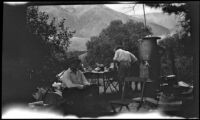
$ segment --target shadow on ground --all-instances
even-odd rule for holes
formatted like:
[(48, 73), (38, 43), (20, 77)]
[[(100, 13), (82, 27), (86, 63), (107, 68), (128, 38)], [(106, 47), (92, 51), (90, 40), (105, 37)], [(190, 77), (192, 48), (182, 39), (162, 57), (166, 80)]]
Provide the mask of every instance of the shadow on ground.
[[(80, 102), (75, 105), (73, 105), (65, 104), (61, 105), (59, 109), (62, 109), (62, 112), (64, 116), (71, 115), (75, 115), (79, 117), (96, 117), (111, 116), (116, 115), (119, 113), (114, 113), (109, 102), (113, 100), (121, 99), (119, 93), (108, 93), (106, 94), (101, 94), (95, 98), (91, 98), (89, 97), (84, 100), (80, 100)], [(127, 112), (127, 110), (123, 108), (121, 112)], [(127, 99), (128, 97), (132, 98), (133, 96), (133, 95), (127, 95)], [(138, 97), (138, 94), (134, 94), (134, 96), (134, 97)], [(136, 108), (136, 106), (134, 105), (132, 106)], [(115, 108), (118, 109), (118, 107)], [(133, 110), (129, 111), (132, 112), (132, 111)], [(130, 108), (133, 109), (135, 108)], [(145, 109), (140, 109), (143, 110)]]

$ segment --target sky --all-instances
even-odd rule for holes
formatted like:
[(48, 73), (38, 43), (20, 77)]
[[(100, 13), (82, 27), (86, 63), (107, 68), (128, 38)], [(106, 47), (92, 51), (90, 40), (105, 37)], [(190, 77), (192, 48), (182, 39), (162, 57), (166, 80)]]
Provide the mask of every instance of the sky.
[[(119, 12), (120, 12), (124, 13), (128, 15), (134, 15), (132, 16), (137, 15), (141, 15), (145, 14), (143, 12), (143, 5), (141, 4), (132, 4), (128, 3), (130, 4), (124, 3), (121, 3), (117, 4), (106, 4), (104, 5), (110, 8)], [(162, 12), (162, 10), (160, 9), (151, 8), (147, 6), (145, 6), (145, 13), (149, 13)], [(28, 2), (4, 2), (11, 5), (13, 5), (25, 4)], [(135, 6), (134, 9), (135, 10), (131, 9), (134, 7), (133, 6)]]
[[(131, 15), (143, 15), (143, 8), (142, 4), (132, 4), (128, 3), (130, 4), (122, 3), (118, 3), (120, 4), (106, 4), (104, 5), (110, 8), (119, 12), (126, 13), (124, 14)], [(158, 12), (162, 12), (162, 10), (160, 9), (151, 8), (147, 6), (145, 6), (145, 13), (151, 13)], [(28, 2), (4, 2), (11, 5), (13, 5), (25, 4)], [(133, 6), (135, 6), (134, 9), (135, 10), (131, 9), (134, 7)]]
[[(104, 5), (114, 10), (130, 15), (141, 15), (145, 14), (143, 12), (143, 5), (141, 4), (135, 4), (137, 5), (133, 4), (106, 4)], [(149, 13), (162, 12), (162, 10), (160, 9), (151, 8), (147, 6), (145, 6), (145, 12), (146, 14)], [(135, 6), (134, 9), (135, 10), (131, 9), (134, 7), (133, 6)]]

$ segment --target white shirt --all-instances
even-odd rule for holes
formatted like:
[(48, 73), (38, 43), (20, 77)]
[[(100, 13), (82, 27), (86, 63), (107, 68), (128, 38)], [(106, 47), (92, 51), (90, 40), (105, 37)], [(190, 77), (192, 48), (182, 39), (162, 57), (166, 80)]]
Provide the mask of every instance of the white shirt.
[(78, 87), (82, 85), (90, 85), (90, 84), (85, 77), (83, 73), (79, 70), (75, 73), (71, 71), (70, 67), (69, 69), (64, 72), (62, 77), (59, 79), (62, 81), (63, 85), (63, 87), (71, 88), (74, 87)]
[(62, 97), (62, 92), (61, 91), (56, 89), (54, 93), (57, 94)]
[(119, 49), (115, 51), (115, 54), (113, 60), (120, 62), (122, 61), (133, 62), (137, 61), (137, 58), (134, 56), (136, 55), (134, 55), (128, 51), (120, 49)]

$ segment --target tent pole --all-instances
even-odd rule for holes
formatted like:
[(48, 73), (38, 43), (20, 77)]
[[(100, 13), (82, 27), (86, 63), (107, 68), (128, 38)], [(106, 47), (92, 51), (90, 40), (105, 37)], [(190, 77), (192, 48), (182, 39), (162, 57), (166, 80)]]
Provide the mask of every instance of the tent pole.
[(145, 7), (143, 3), (143, 9), (144, 15), (144, 19), (145, 29), (146, 27), (146, 18), (145, 11)]

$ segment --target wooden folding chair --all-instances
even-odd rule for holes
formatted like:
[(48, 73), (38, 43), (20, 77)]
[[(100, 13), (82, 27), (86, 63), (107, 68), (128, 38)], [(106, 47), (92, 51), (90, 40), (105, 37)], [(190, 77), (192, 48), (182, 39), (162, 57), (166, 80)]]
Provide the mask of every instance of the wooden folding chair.
[(116, 113), (117, 111), (116, 112), (116, 107), (114, 106), (120, 106), (120, 108), (118, 112), (120, 112), (122, 109), (122, 107), (127, 107), (125, 108), (129, 111), (130, 110), (128, 105), (133, 102), (131, 101), (133, 100), (128, 99), (124, 99), (124, 97), (125, 93), (124, 95), (126, 81), (123, 81), (122, 86), (122, 91), (121, 98), (118, 100), (116, 100), (110, 101), (110, 104), (113, 111), (114, 112)]
[(146, 99), (148, 98), (144, 98), (144, 94), (146, 85), (147, 83), (151, 83), (154, 82), (147, 78), (133, 77), (129, 77), (131, 78), (126, 78), (126, 81), (138, 82), (142, 82), (142, 90), (140, 96), (140, 98), (138, 99), (133, 99), (134, 102), (139, 102), (139, 106), (138, 104), (137, 109), (138, 111), (142, 106), (144, 103), (148, 102), (158, 105), (158, 100), (155, 104), (154, 102), (156, 101), (148, 100)]
[(144, 83), (142, 85), (142, 91), (140, 97), (141, 98), (139, 102), (139, 104), (137, 108), (138, 111), (139, 109), (142, 105), (143, 103), (143, 99), (145, 86), (147, 79), (138, 77), (126, 77), (124, 81), (123, 80), (122, 89), (121, 99), (119, 100), (110, 101), (110, 102), (111, 107), (115, 113), (116, 111), (115, 105), (121, 106), (120, 107), (120, 108), (118, 112), (120, 112), (122, 108), (122, 107), (126, 107), (129, 111), (130, 110), (129, 108), (129, 104), (135, 102), (134, 100), (130, 99), (124, 99), (125, 93), (124, 94), (125, 88), (125, 84), (128, 82), (140, 82)]
[(112, 93), (119, 92), (119, 88), (117, 87), (119, 84), (115, 77), (113, 72), (105, 72), (104, 75), (104, 93), (106, 93), (106, 90), (109, 88), (110, 89)]

